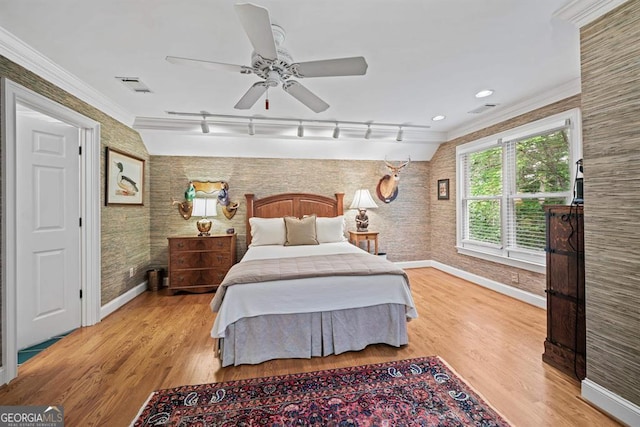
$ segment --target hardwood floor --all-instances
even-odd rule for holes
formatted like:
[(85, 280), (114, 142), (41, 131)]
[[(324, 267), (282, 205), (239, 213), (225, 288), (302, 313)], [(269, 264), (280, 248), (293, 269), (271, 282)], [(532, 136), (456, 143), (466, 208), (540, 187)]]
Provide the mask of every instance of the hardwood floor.
[(67, 426), (128, 426), (152, 391), (163, 388), (351, 366), (432, 355), (439, 355), (479, 393), (516, 426), (616, 426), (621, 425), (581, 400), (578, 381), (543, 363), (541, 358), (546, 331), (546, 313), (542, 310), (430, 268), (407, 270), (420, 317), (409, 323), (410, 345), (398, 349), (382, 345), (371, 346), (362, 351), (308, 360), (275, 360), (258, 365), (222, 368), (213, 356), (209, 332), (214, 318), (208, 307), (212, 294), (190, 294), (166, 295), (166, 290), (145, 293), (94, 326), (77, 330), (21, 366), (18, 378), (0, 389), (0, 405), (63, 405)]

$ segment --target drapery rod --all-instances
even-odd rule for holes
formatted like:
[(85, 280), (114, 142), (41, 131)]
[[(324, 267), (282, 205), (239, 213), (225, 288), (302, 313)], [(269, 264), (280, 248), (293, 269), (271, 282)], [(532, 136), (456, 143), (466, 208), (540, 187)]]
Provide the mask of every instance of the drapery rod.
[(214, 114), (205, 112), (195, 113), (183, 112), (167, 111), (167, 114), (179, 116), (184, 116), (206, 118), (241, 119), (246, 120), (269, 121), (283, 121), (301, 123), (313, 123), (338, 124), (346, 124), (368, 126), (381, 126), (399, 128), (413, 128), (430, 129), (430, 126), (426, 125), (421, 125), (385, 123), (371, 121), (367, 122), (348, 121), (338, 120), (301, 119), (271, 117), (253, 116), (227, 115), (223, 114)]

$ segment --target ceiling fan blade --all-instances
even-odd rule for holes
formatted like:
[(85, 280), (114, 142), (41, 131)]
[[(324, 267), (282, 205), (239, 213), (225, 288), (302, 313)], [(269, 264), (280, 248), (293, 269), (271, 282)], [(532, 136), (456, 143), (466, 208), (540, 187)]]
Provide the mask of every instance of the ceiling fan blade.
[(291, 65), (294, 75), (301, 78), (314, 77), (346, 76), (357, 75), (363, 75), (367, 72), (368, 65), (364, 57), (354, 57), (323, 60), (304, 62)]
[(222, 63), (200, 60), (185, 58), (171, 56), (167, 56), (166, 60), (172, 64), (194, 66), (211, 70), (222, 70), (226, 71), (239, 72), (243, 74), (249, 74), (253, 72), (251, 67), (239, 65)]
[(236, 12), (247, 35), (256, 53), (265, 59), (272, 60), (277, 60), (277, 52), (270, 19), (268, 9), (249, 3), (235, 5)]
[(328, 104), (318, 97), (297, 81), (292, 81), (290, 80), (283, 84), (283, 89), (292, 96), (312, 110), (317, 113), (324, 111), (329, 108), (329, 104)]
[(267, 89), (268, 85), (263, 81), (254, 84), (243, 96), (237, 103), (233, 108), (240, 109), (247, 109), (251, 108)]

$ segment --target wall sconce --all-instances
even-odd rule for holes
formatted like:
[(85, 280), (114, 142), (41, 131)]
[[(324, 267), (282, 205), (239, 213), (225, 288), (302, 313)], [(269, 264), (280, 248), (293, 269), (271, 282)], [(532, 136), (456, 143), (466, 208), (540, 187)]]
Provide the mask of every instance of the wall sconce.
[(210, 232), (212, 225), (212, 221), (206, 217), (210, 217), (217, 216), (217, 199), (213, 198), (195, 198), (193, 201), (193, 209), (192, 216), (200, 216), (201, 218), (197, 221), (196, 225), (199, 232), (198, 236), (210, 236)]
[(359, 189), (355, 193), (350, 209), (357, 209), (359, 212), (355, 219), (357, 230), (359, 232), (364, 232), (368, 231), (368, 224), (369, 226), (368, 217), (365, 210), (369, 209), (373, 209), (378, 207), (374, 201), (368, 189)]

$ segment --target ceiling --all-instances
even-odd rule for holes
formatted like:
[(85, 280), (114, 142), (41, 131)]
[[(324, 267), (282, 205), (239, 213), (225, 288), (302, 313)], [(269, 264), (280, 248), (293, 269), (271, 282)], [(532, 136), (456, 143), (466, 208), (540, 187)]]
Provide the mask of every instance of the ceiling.
[[(256, 117), (256, 135), (273, 139), (283, 137), (296, 141), (297, 122), (281, 128), (260, 124), (259, 117), (337, 121), (374, 122), (371, 141), (395, 141), (396, 127), (375, 127), (378, 122), (429, 126), (428, 131), (405, 128), (405, 142), (429, 145), (432, 153), (437, 144), (487, 124), (562, 97), (579, 92), (580, 64), (578, 27), (553, 16), (567, 0), (383, 0), (253, 1), (269, 10), (272, 22), (286, 30), (285, 46), (297, 62), (364, 55), (369, 66), (366, 75), (299, 79), (303, 84), (331, 106), (326, 111), (316, 114), (279, 88), (269, 89), (269, 111), (260, 99), (249, 111), (232, 108), (252, 84), (260, 80), (258, 76), (173, 65), (164, 59), (168, 55), (250, 66), (252, 47), (230, 1), (128, 0), (30, 0), (22, 1), (0, 0), (0, 27), (82, 81), (113, 109), (116, 118), (139, 129), (150, 152), (163, 153), (163, 144), (178, 135), (202, 137), (198, 117), (172, 117), (166, 111), (199, 112)], [(139, 77), (153, 93), (137, 95), (114, 77), (118, 76)], [(218, 128), (227, 136), (247, 138), (246, 120), (233, 119), (234, 125)], [(366, 125), (344, 125), (343, 138), (362, 144)], [(331, 140), (332, 123), (317, 125), (304, 135), (315, 135), (316, 140)], [(499, 104), (485, 114), (468, 113), (486, 103)], [(484, 88), (496, 90), (492, 96), (478, 100), (473, 94)], [(447, 119), (435, 122), (430, 119), (441, 113)]]

